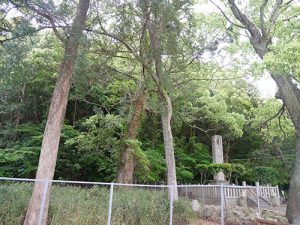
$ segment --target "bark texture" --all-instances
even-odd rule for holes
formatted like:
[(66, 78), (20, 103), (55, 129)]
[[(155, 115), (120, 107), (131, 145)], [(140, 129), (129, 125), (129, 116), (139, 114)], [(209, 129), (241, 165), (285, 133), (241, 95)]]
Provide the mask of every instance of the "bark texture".
[[(61, 130), (65, 114), (73, 70), (77, 56), (78, 46), (85, 24), (89, 4), (89, 0), (80, 0), (77, 9), (70, 35), (65, 41), (65, 49), (64, 58), (61, 64), (60, 73), (56, 83), (51, 102), (43, 138), (38, 168), (36, 175), (36, 179), (45, 179), (49, 180), (53, 179), (57, 157), (58, 150)], [(29, 205), (24, 223), (24, 225), (37, 225), (41, 209), (43, 193), (45, 187), (44, 182), (38, 181), (34, 184), (32, 196)], [(51, 184), (49, 185), (45, 201), (45, 206), (43, 215), (43, 224), (46, 224), (49, 204)]]
[[(133, 140), (137, 138), (138, 130), (140, 126), (141, 116), (142, 116), (147, 97), (146, 91), (143, 84), (141, 84), (136, 93), (135, 100), (133, 106), (133, 112), (130, 119), (127, 132), (126, 139), (129, 140)], [(126, 144), (125, 148), (121, 154), (121, 160), (117, 176), (117, 182), (120, 183), (133, 183), (134, 173), (134, 169), (136, 164), (136, 160), (134, 154), (134, 150), (131, 145), (127, 144)]]
[(300, 93), (299, 89), (298, 89), (290, 76), (284, 76), (272, 75), (272, 76), (276, 83), (279, 89), (278, 97), (282, 99), (288, 111), (296, 131), (296, 158), (291, 177), (289, 184), (288, 201), (288, 205), (286, 215), (290, 223), (295, 224), (300, 224), (300, 112)]
[[(163, 134), (165, 152), (165, 156), (167, 167), (167, 175), (168, 185), (171, 185), (176, 187), (173, 187), (173, 198), (174, 200), (178, 200), (178, 191), (177, 187), (176, 167), (174, 153), (173, 137), (172, 132), (171, 126), (172, 112), (173, 114), (171, 101), (168, 95), (164, 92), (161, 94), (161, 98), (164, 103), (164, 105), (161, 114), (161, 118)], [(171, 191), (171, 188), (169, 188), (169, 191)]]
[[(295, 224), (300, 224), (300, 112), (300, 91), (291, 75), (273, 74), (270, 74), (276, 83), (279, 90), (276, 97), (282, 100), (287, 109), (296, 131), (296, 158), (295, 163), (290, 181), (287, 212), (287, 217), (290, 223)], [(265, 19), (266, 18), (264, 10), (267, 2), (262, 2), (260, 9), (260, 29), (239, 9), (234, 0), (228, 0), (229, 5), (232, 12), (235, 17), (244, 27), (249, 33), (250, 42), (258, 56), (262, 59), (270, 51), (268, 46), (271, 42), (272, 38), (270, 34), (271, 29), (275, 23), (280, 13), (280, 9), (284, 2), (280, 0), (276, 2), (271, 11), (271, 14), (269, 18), (269, 27), (266, 26)], [(286, 4), (289, 4), (293, 1), (290, 1)]]

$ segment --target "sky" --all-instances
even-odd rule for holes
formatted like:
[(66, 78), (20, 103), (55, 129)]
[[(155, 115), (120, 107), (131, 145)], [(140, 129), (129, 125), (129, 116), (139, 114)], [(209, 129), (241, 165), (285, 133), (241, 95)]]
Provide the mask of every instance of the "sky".
[(277, 90), (277, 87), (275, 82), (269, 75), (265, 75), (258, 80), (254, 82), (260, 93), (262, 97), (267, 98), (272, 98), (274, 97)]

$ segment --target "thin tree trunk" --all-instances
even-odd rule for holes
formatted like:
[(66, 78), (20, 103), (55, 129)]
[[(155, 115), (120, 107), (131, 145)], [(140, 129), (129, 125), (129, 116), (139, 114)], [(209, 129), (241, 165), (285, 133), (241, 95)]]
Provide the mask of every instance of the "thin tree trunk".
[(228, 163), (229, 159), (230, 147), (230, 141), (228, 141), (228, 142), (224, 150), (225, 150), (224, 153), (224, 162), (227, 163)]
[(162, 93), (161, 94), (161, 98), (164, 104), (161, 114), (161, 118), (163, 134), (164, 143), (165, 151), (165, 158), (167, 166), (167, 177), (168, 185), (176, 186), (173, 189), (173, 198), (174, 200), (178, 200), (178, 191), (177, 187), (176, 169), (174, 153), (173, 137), (172, 132), (171, 125), (172, 113), (173, 113), (172, 109), (172, 105), (169, 96), (164, 92)]
[(20, 106), (17, 113), (15, 125), (17, 127), (19, 125), (22, 118), (21, 108), (23, 107), (24, 97), (25, 97), (26, 83), (25, 83), (22, 88), (20, 99)]
[[(163, 71), (161, 55), (162, 55), (161, 51), (161, 39), (160, 35), (161, 35), (158, 23), (156, 20), (157, 23), (152, 22), (152, 24), (148, 24), (148, 29), (150, 38), (151, 48), (152, 48), (155, 65), (155, 73), (151, 73), (151, 75), (158, 88), (158, 95), (163, 105), (161, 112), (161, 118), (163, 133), (164, 144), (165, 152), (165, 156), (167, 167), (167, 181), (168, 185), (176, 186), (173, 189), (173, 199), (176, 200), (178, 199), (178, 195), (176, 173), (176, 167), (174, 153), (173, 137), (172, 132), (171, 126), (172, 112), (173, 114), (172, 108), (172, 104), (170, 99), (168, 95), (164, 89), (165, 82), (167, 79), (167, 77), (163, 76)], [(169, 188), (169, 195), (171, 195), (171, 188)]]
[(280, 157), (284, 165), (286, 170), (288, 170), (288, 166), (285, 158), (281, 149), (279, 145), (279, 143), (277, 143), (277, 139), (274, 137), (272, 141), (273, 147), (279, 154)]
[(36, 95), (33, 95), (33, 109), (34, 121), (37, 122), (38, 121), (37, 106), (37, 99)]
[(76, 117), (77, 105), (77, 98), (74, 103), (73, 119), (72, 124), (74, 126), (76, 121)]
[[(81, 35), (84, 28), (89, 4), (89, 0), (80, 0), (77, 9), (70, 35), (65, 43), (65, 51), (64, 58), (62, 62), (58, 79), (56, 83), (51, 102), (48, 115), (46, 126), (44, 133), (38, 167), (36, 175), (36, 179), (43, 179), (52, 180), (54, 175), (55, 168), (59, 144), (61, 130), (65, 114), (70, 86), (74, 66), (77, 56), (78, 47)], [(41, 209), (44, 186), (45, 182), (38, 181), (35, 182), (33, 191), (29, 205), (24, 223), (24, 225), (38, 225), (39, 216)], [(49, 203), (51, 184), (50, 183), (47, 191), (43, 216), (43, 224), (46, 225)]]
[[(21, 108), (23, 107), (24, 97), (25, 97), (26, 83), (25, 83), (22, 88), (20, 99), (20, 105), (16, 115), (15, 127), (17, 128), (19, 125), (22, 118)], [(14, 134), (13, 141), (17, 140), (18, 136), (19, 136), (19, 132), (17, 130)]]
[[(136, 93), (135, 99), (133, 105), (133, 112), (130, 119), (128, 127), (128, 129), (126, 137), (127, 140), (133, 140), (137, 138), (138, 128), (139, 130), (141, 118), (143, 112), (147, 97), (146, 91), (144, 87), (144, 84), (141, 84), (138, 89)], [(121, 160), (117, 176), (117, 182), (122, 183), (133, 183), (134, 170), (135, 168), (136, 162), (134, 154), (134, 150), (130, 144), (126, 144), (124, 149), (121, 154)]]

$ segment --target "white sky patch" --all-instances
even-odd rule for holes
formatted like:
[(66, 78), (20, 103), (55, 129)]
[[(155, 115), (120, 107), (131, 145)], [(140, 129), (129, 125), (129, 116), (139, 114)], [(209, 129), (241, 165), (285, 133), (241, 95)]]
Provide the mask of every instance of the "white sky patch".
[(275, 82), (270, 76), (271, 75), (264, 75), (259, 79), (254, 82), (254, 83), (258, 89), (260, 93), (263, 98), (274, 98), (275, 94), (277, 90), (277, 86)]
[[(209, 3), (196, 3), (194, 6), (194, 12), (197, 13), (205, 13), (210, 14), (208, 13), (218, 12), (218, 10), (212, 3), (208, 2)], [(218, 0), (215, 2), (219, 3), (219, 1)]]

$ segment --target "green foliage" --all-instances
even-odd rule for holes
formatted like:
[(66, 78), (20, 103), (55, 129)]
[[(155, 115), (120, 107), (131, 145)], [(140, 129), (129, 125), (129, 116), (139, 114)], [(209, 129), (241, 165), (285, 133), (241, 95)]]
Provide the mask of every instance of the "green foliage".
[(149, 175), (150, 167), (149, 169), (150, 163), (150, 162), (147, 156), (143, 150), (141, 149), (142, 143), (136, 139), (132, 140), (127, 139), (126, 141), (125, 139), (125, 144), (131, 146), (129, 147), (133, 150), (133, 154), (136, 160), (137, 166), (136, 164), (135, 171), (135, 176), (137, 176), (140, 180), (141, 181), (145, 181)]
[[(197, 170), (196, 166), (201, 163), (207, 163), (212, 161), (211, 156), (208, 151), (208, 148), (204, 144), (196, 142), (195, 138), (191, 138), (188, 143), (182, 140), (176, 140), (175, 145), (175, 150), (176, 168), (177, 178), (178, 182), (183, 183), (198, 183)], [(156, 146), (154, 147), (150, 145), (145, 143), (143, 146), (144, 152), (148, 162), (147, 173), (140, 172), (140, 170), (135, 171), (135, 174), (137, 181), (142, 182), (161, 183), (165, 182), (166, 172), (165, 154), (163, 145)]]
[(267, 69), (278, 75), (296, 75), (298, 78), (300, 74), (300, 68), (298, 63), (300, 59), (300, 44), (298, 40), (297, 41), (293, 41), (289, 43), (279, 44), (273, 47), (272, 52), (271, 52), (265, 57), (264, 61)]
[[(235, 183), (244, 180), (252, 184), (259, 179), (262, 183), (269, 182), (287, 187), (289, 172), (294, 161), (294, 129), (287, 113), (269, 121), (281, 107), (281, 102), (273, 99), (262, 99), (249, 77), (260, 77), (266, 68), (277, 74), (292, 75), (297, 78), (299, 74), (299, 37), (300, 23), (294, 19), (279, 22), (271, 31), (276, 37), (263, 64), (255, 58), (248, 42), (239, 37), (240, 31), (237, 27), (228, 26), (227, 21), (219, 13), (194, 13), (193, 1), (155, 1), (150, 5), (156, 14), (157, 24), (161, 25), (161, 42), (164, 86), (171, 99), (173, 108), (172, 129), (174, 140), (177, 177), (179, 183), (207, 183), (218, 170), (222, 169), (228, 179)], [(161, 101), (157, 96), (157, 87), (153, 82), (149, 71), (154, 70), (154, 61), (149, 59), (154, 55), (147, 32), (143, 37), (144, 1), (102, 1), (95, 4), (99, 11), (91, 10), (88, 20), (89, 28), (94, 32), (87, 32), (82, 40), (71, 88), (65, 122), (62, 131), (55, 177), (60, 179), (110, 181), (114, 181), (120, 158), (120, 153), (126, 146), (130, 145), (137, 160), (137, 166), (134, 173), (136, 182), (162, 183), (166, 181), (165, 157), (160, 120)], [(34, 177), (38, 160), (44, 126), (53, 89), (63, 55), (62, 45), (49, 29), (36, 33), (39, 26), (49, 25), (47, 20), (31, 20), (36, 16), (25, 10), (26, 14), (10, 18), (6, 16), (7, 1), (0, 2), (0, 54), (0, 176), (21, 177)], [(135, 140), (126, 140), (124, 134), (127, 127), (136, 89), (140, 83), (141, 74), (144, 75), (145, 85), (148, 91), (148, 98), (138, 136)], [(33, 1), (52, 11), (58, 25), (63, 24), (72, 17), (74, 6), (73, 1), (63, 1), (59, 4), (55, 1)], [(225, 158), (228, 163), (213, 166), (210, 151), (211, 135), (219, 134), (223, 136)], [(259, 0), (250, 2), (247, 10), (256, 24), (260, 23), (256, 18)], [(300, 7), (290, 7), (280, 16), (297, 15)], [(99, 25), (99, 19), (107, 32), (117, 36), (118, 40), (104, 34)], [(70, 28), (58, 28), (62, 35), (70, 33)], [(142, 66), (137, 54), (145, 61), (150, 70)], [(281, 159), (279, 150), (286, 156), (285, 162)], [(123, 45), (120, 40), (131, 46), (131, 51)], [(264, 174), (269, 174), (272, 181), (264, 178)], [(266, 13), (271, 5), (270, 0), (267, 5)], [(1, 43), (7, 38), (12, 40)], [(271, 25), (266, 20), (266, 27)]]
[(122, 80), (118, 81), (119, 80), (112, 82), (105, 86), (102, 84), (96, 84), (92, 86), (90, 91), (92, 96), (94, 96), (96, 101), (101, 103), (105, 107), (107, 111), (112, 111), (119, 108), (119, 109), (123, 106), (126, 101), (126, 95), (123, 94), (126, 93), (133, 93), (135, 89), (136, 85), (135, 84), (132, 80)]
[(207, 146), (201, 143), (198, 143), (195, 139), (195, 137), (192, 137), (187, 144), (183, 141), (179, 141), (177, 142), (175, 147), (176, 151), (175, 155), (177, 166), (177, 178), (179, 182), (184, 183), (197, 183), (198, 179), (197, 175), (197, 165), (203, 163), (210, 163), (212, 160), (211, 156), (209, 153)]
[(96, 114), (83, 121), (78, 126), (80, 127), (79, 131), (73, 130), (74, 128), (70, 127), (66, 130), (70, 136), (66, 140), (64, 148), (60, 151), (58, 164), (58, 177), (67, 177), (75, 179), (110, 181), (114, 179), (119, 158), (120, 150), (123, 147), (122, 140), (124, 129), (124, 121), (121, 117), (110, 114), (103, 115), (101, 114)]
[(229, 163), (223, 163), (221, 164), (198, 164), (197, 167), (198, 171), (201, 175), (202, 180), (202, 183), (208, 182), (214, 178), (212, 177), (218, 173), (218, 172), (223, 171), (225, 176), (226, 180), (230, 182), (241, 183), (245, 177), (245, 174), (247, 174), (247, 170), (244, 165), (233, 163), (235, 164)]
[(282, 113), (280, 111), (282, 103), (277, 100), (269, 99), (263, 104), (258, 108), (251, 108), (252, 111), (255, 116), (251, 122), (251, 126), (255, 129), (260, 130), (260, 135), (267, 143), (271, 143), (275, 136), (278, 140), (282, 141), (288, 137), (294, 136), (294, 129), (293, 125), (291, 121), (285, 113), (283, 115), (272, 120), (269, 120), (278, 112)]
[[(18, 137), (18, 141), (12, 142), (11, 140), (7, 143), (5, 148), (0, 148), (0, 176), (13, 177), (30, 177), (35, 174), (38, 162), (39, 152), (41, 144), (42, 138), (42, 130), (40, 126), (33, 124), (28, 123), (20, 125), (16, 128), (12, 128), (12, 136)], [(3, 141), (10, 137), (5, 134), (1, 139)]]
[(147, 182), (156, 183), (163, 182), (165, 181), (166, 173), (166, 167), (164, 155), (164, 147), (165, 146), (161, 145), (155, 148), (149, 147), (143, 147), (145, 154), (150, 162), (149, 166), (149, 170), (146, 175), (139, 172), (139, 170), (135, 171), (136, 178), (141, 182)]
[[(205, 93), (199, 93), (199, 97), (196, 98), (193, 102), (189, 103), (186, 107), (182, 109), (182, 115), (187, 123), (195, 123), (200, 122), (205, 123), (210, 125), (210, 129), (224, 131), (224, 136), (237, 137), (241, 137), (243, 134), (243, 127), (245, 123), (245, 113), (242, 111), (240, 106), (234, 108), (236, 102), (234, 102), (235, 94), (228, 92), (227, 93), (217, 92), (212, 93), (208, 91), (203, 92)], [(243, 103), (240, 99), (238, 103), (243, 107), (249, 108), (248, 103)], [(228, 104), (228, 100), (231, 104)], [(194, 105), (190, 105), (191, 103)]]
[(274, 182), (278, 180), (278, 171), (277, 171), (272, 167), (262, 166), (258, 166), (260, 167), (255, 167), (252, 171), (253, 175), (257, 178), (259, 179), (257, 180), (261, 182), (259, 183), (268, 184), (276, 184), (276, 182)]

